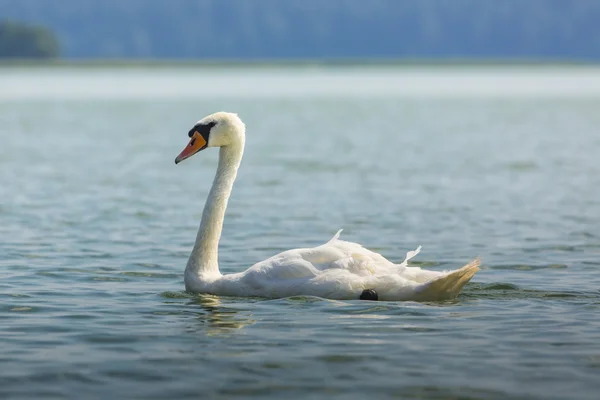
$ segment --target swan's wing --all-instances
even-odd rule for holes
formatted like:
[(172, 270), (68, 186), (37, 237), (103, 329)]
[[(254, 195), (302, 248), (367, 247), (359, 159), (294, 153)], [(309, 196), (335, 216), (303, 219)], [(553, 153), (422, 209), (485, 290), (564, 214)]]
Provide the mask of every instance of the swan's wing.
[(380, 300), (436, 300), (455, 297), (462, 287), (476, 272), (475, 267), (461, 273), (451, 272), (429, 271), (416, 267), (407, 267), (405, 263), (419, 252), (420, 248), (407, 254), (405, 260), (400, 264), (394, 264), (378, 253), (365, 249), (361, 244), (339, 240), (339, 232), (330, 240), (321, 246), (289, 250), (278, 254), (254, 265), (242, 273), (223, 276), (217, 284), (219, 294), (226, 294), (277, 298), (298, 295), (309, 295), (334, 299), (357, 299), (364, 289), (376, 289)]
[[(409, 260), (416, 256), (421, 250), (420, 245), (416, 250), (408, 252), (403, 262), (399, 264), (395, 264), (380, 254), (365, 248), (357, 243), (345, 241), (339, 239), (342, 230), (339, 230), (330, 240), (322, 245), (311, 248), (302, 248), (289, 250), (278, 254), (258, 263), (251, 267), (248, 271), (260, 271), (271, 274), (279, 278), (290, 278), (311, 276), (330, 269), (343, 269), (361, 276), (385, 273), (396, 273), (404, 271)], [(415, 271), (421, 269), (415, 267)]]
[(393, 274), (397, 275), (402, 273), (406, 268), (406, 262), (417, 254), (420, 248), (407, 254), (406, 259), (400, 264), (395, 264), (388, 260), (380, 254), (367, 249), (357, 243), (339, 240), (340, 230), (333, 238), (324, 244), (313, 248), (302, 248), (285, 251), (258, 263), (254, 265), (244, 272), (244, 280), (253, 285), (259, 286), (268, 281), (281, 285), (287, 280), (306, 279), (316, 280), (321, 279), (335, 279), (349, 281), (356, 277), (381, 276)]

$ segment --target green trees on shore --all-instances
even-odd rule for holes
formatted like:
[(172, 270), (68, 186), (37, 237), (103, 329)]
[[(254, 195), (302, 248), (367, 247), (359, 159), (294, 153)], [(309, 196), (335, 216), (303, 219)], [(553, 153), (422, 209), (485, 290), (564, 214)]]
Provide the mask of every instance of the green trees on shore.
[(12, 58), (31, 59), (41, 59), (54, 58), (58, 57), (60, 53), (60, 49), (58, 41), (53, 32), (40, 26), (31, 25), (17, 22), (5, 21), (0, 21), (0, 59)]

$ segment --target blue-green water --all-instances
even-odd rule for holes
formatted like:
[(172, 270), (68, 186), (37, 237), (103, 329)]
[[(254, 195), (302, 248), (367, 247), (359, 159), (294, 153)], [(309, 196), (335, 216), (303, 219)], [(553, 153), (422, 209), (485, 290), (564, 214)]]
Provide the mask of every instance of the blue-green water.
[[(260, 398), (337, 399), (361, 398), (476, 399), (597, 399), (600, 377), (600, 70), (592, 68), (309, 68), (198, 68), (0, 69), (0, 398)], [(393, 260), (401, 260), (409, 249), (424, 245), (415, 263), (430, 269), (455, 268), (479, 255), (484, 266), (456, 301), (440, 303), (335, 301), (304, 297), (273, 300), (195, 296), (183, 292), (183, 272), (216, 166), (217, 151), (207, 151), (176, 167), (172, 161), (187, 142), (189, 127), (204, 115), (219, 110), (237, 111), (248, 125), (246, 153), (227, 213), (219, 261), (223, 273), (237, 271), (286, 248), (318, 245), (344, 227), (343, 238), (361, 243)]]

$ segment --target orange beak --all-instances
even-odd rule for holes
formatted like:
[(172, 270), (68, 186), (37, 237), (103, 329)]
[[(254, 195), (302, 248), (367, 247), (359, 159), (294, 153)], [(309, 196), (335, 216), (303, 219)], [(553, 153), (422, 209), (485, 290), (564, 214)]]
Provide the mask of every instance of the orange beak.
[(188, 158), (207, 147), (207, 142), (204, 138), (199, 132), (195, 131), (192, 136), (189, 143), (177, 157), (175, 160), (175, 165), (182, 161)]

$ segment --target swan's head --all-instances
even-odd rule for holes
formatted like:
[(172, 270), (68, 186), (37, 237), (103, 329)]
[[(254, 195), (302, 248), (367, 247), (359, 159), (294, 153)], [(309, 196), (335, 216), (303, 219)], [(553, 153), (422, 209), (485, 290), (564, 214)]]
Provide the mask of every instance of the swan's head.
[(176, 164), (209, 147), (221, 147), (233, 145), (244, 145), (245, 126), (237, 114), (225, 112), (218, 112), (207, 116), (197, 122), (187, 135), (191, 138), (188, 144), (175, 160)]

